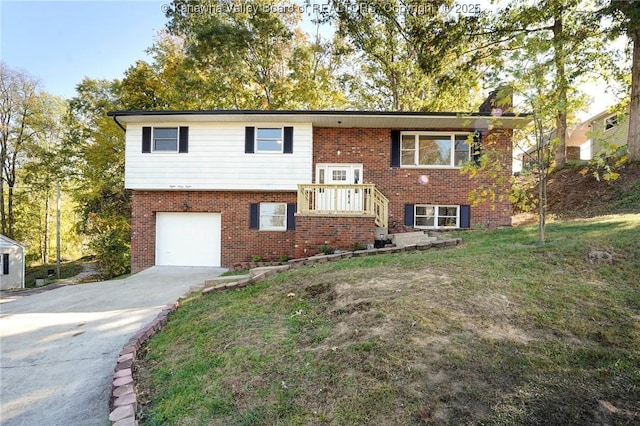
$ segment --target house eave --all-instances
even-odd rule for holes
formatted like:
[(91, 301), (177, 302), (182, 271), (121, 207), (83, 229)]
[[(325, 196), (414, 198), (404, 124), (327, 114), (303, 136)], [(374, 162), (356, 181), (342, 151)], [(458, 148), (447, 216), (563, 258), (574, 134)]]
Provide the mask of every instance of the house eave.
[(1, 239), (7, 242), (7, 243), (16, 245), (26, 250), (26, 246), (25, 245), (6, 236), (0, 234), (0, 239)]
[(247, 110), (163, 111), (120, 110), (108, 112), (108, 116), (116, 118), (123, 123), (179, 123), (220, 122), (265, 123), (281, 122), (286, 123), (309, 123), (314, 127), (359, 128), (429, 129), (463, 129), (467, 130), (499, 128), (508, 129), (521, 127), (530, 121), (530, 115), (508, 113), (498, 116), (486, 113), (442, 112), (330, 111), (269, 111)]

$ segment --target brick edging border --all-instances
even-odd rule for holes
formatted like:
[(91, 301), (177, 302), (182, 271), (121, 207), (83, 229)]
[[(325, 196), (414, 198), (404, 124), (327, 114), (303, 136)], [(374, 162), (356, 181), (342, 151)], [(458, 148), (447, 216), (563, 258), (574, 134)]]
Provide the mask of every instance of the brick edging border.
[[(110, 401), (110, 409), (109, 420), (112, 426), (137, 426), (136, 414), (137, 410), (137, 397), (132, 372), (137, 353), (146, 342), (167, 324), (169, 315), (180, 307), (179, 301), (165, 306), (155, 319), (149, 323), (129, 339), (119, 354), (113, 377)], [(205, 295), (217, 291), (242, 288), (261, 281), (272, 275), (292, 269), (297, 269), (307, 266), (356, 257), (365, 257), (371, 255), (387, 254), (403, 252), (456, 246), (462, 243), (462, 238), (455, 238), (425, 244), (346, 252), (328, 255), (290, 260), (278, 269), (266, 270), (252, 277), (225, 283), (203, 289), (201, 293)], [(192, 291), (182, 296), (179, 300), (186, 298)]]

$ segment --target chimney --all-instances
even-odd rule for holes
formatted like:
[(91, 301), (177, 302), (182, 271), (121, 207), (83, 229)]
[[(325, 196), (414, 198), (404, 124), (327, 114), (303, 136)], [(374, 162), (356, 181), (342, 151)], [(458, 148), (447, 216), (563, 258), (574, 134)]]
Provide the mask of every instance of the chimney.
[(511, 112), (513, 104), (513, 91), (511, 87), (507, 85), (502, 85), (491, 91), (488, 97), (481, 105), (478, 112), (485, 113), (489, 113), (494, 116), (500, 116), (505, 113)]

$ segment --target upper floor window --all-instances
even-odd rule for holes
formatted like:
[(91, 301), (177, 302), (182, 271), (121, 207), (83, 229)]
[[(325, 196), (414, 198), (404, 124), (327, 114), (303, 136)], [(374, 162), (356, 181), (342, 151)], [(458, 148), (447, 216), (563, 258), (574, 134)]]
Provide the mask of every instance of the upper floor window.
[(471, 152), (468, 134), (443, 133), (421, 132), (402, 132), (401, 137), (401, 150), (400, 154), (402, 167), (462, 167), (464, 163), (470, 160), (471, 156)]
[(283, 128), (256, 128), (256, 153), (264, 152), (283, 153)]
[(162, 152), (169, 153), (189, 153), (189, 128), (185, 126), (177, 127), (158, 127), (144, 126), (142, 129), (142, 153)]
[(170, 152), (178, 152), (178, 127), (170, 128), (161, 127), (153, 128), (153, 151)]
[(617, 126), (618, 124), (618, 118), (617, 114), (609, 117), (605, 118), (605, 130), (608, 130), (613, 128)]
[(245, 129), (245, 153), (249, 154), (260, 153), (274, 153), (293, 154), (293, 142), (294, 128), (290, 126), (280, 127), (259, 127), (247, 126)]

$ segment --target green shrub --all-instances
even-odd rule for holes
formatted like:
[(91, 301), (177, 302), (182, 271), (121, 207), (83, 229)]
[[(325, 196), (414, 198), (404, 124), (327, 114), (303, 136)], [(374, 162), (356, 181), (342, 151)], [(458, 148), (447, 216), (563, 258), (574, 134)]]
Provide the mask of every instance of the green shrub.
[(537, 208), (538, 204), (537, 192), (536, 188), (537, 184), (535, 173), (529, 170), (526, 170), (516, 176), (512, 177), (511, 182), (511, 192), (509, 198), (514, 208), (514, 212), (526, 212), (531, 211)]
[(130, 272), (131, 265), (130, 250), (130, 235), (127, 229), (120, 227), (115, 227), (100, 233), (94, 237), (90, 244), (91, 249), (96, 253), (96, 259), (99, 272), (103, 278), (108, 279), (125, 274)]
[(258, 255), (253, 255), (251, 259), (253, 263), (258, 263), (262, 261), (262, 257)]
[(365, 250), (367, 249), (367, 245), (364, 244), (360, 242), (355, 242), (353, 248), (354, 251)]
[(621, 146), (605, 141), (599, 141), (601, 149), (592, 159), (588, 161), (586, 166), (580, 172), (583, 176), (590, 172), (596, 180), (612, 181), (618, 179), (620, 175), (619, 170), (624, 167), (627, 161), (627, 146)]
[(331, 247), (326, 244), (322, 244), (318, 250), (318, 252), (323, 254), (325, 255), (329, 255), (335, 253), (335, 249)]

